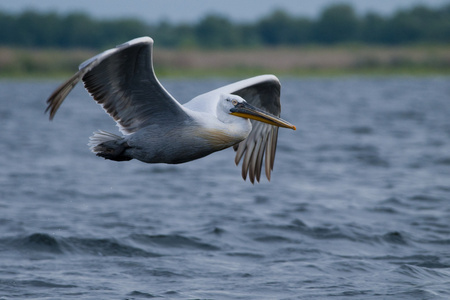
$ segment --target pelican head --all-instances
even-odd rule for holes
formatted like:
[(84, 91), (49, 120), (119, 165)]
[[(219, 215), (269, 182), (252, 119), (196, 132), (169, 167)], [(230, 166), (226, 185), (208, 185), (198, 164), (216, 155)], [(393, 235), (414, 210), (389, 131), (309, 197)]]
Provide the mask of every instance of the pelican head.
[(280, 118), (254, 106), (249, 104), (246, 100), (239, 96), (231, 94), (226, 95), (221, 95), (220, 104), (221, 108), (229, 114), (235, 116), (247, 119), (251, 119), (255, 120), (275, 126), (293, 129), (296, 130), (296, 127), (288, 122)]

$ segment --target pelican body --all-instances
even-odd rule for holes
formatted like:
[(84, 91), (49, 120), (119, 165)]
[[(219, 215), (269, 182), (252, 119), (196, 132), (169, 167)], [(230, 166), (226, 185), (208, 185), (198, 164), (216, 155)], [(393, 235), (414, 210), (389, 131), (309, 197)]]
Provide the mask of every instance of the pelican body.
[(245, 181), (248, 173), (251, 182), (260, 180), (262, 164), (265, 152), (265, 173), (269, 181), (273, 166), (277, 141), (278, 127), (290, 128), (295, 130), (295, 126), (280, 118), (280, 81), (273, 75), (262, 75), (233, 83), (200, 95), (183, 105), (176, 101), (159, 82), (153, 70), (152, 53), (153, 40), (149, 37), (141, 37), (103, 52), (82, 63), (79, 67), (79, 71), (54, 91), (47, 101), (51, 121), (64, 100), (77, 83), (82, 80), (87, 90), (98, 104), (114, 119), (123, 135), (121, 136), (103, 131), (94, 132), (89, 143), (91, 150), (98, 156), (117, 161), (125, 161), (136, 159), (146, 163), (159, 163), (176, 164), (191, 161), (232, 146), (236, 152), (235, 161), (237, 165), (243, 156), (242, 175)]

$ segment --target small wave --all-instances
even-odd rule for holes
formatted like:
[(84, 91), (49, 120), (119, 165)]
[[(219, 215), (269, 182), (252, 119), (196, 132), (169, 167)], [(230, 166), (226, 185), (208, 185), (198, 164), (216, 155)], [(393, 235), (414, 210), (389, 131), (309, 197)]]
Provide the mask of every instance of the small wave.
[(410, 202), (406, 199), (402, 197), (390, 197), (377, 203), (377, 207), (371, 208), (369, 210), (381, 212), (385, 212), (398, 213), (402, 212), (404, 209), (413, 206)]
[(399, 206), (403, 206), (404, 204), (402, 200), (396, 197), (389, 197), (391, 198), (387, 198), (387, 199), (380, 202), (381, 204), (394, 205)]
[(152, 174), (174, 174), (182, 172), (182, 169), (175, 166), (158, 165), (154, 165), (149, 168), (141, 168), (137, 170), (136, 169), (136, 174), (141, 174), (145, 175)]
[(374, 260), (383, 260), (388, 261), (393, 264), (400, 265), (408, 265), (415, 266), (432, 269), (446, 269), (450, 268), (450, 265), (442, 262), (438, 256), (430, 255), (420, 255), (402, 256), (386, 255), (388, 256), (375, 257)]
[(215, 235), (221, 235), (227, 232), (226, 230), (220, 227), (213, 227), (215, 228), (208, 232)]
[(449, 166), (450, 164), (450, 157), (444, 157), (437, 159), (434, 161), (436, 165), (438, 165)]
[(349, 259), (351, 260), (346, 260), (338, 261), (331, 263), (332, 268), (341, 272), (348, 273), (358, 271), (364, 273), (369, 273), (373, 271), (374, 265), (370, 262), (362, 260), (354, 259)]
[[(356, 236), (352, 233), (345, 230), (338, 226), (318, 226), (312, 227), (307, 225), (302, 221), (298, 219), (294, 219), (289, 225), (260, 225), (256, 228), (257, 232), (263, 232), (265, 233), (254, 238), (256, 240), (260, 242), (271, 243), (284, 241), (285, 242), (293, 243), (300, 242), (294, 237), (292, 237), (291, 233), (298, 233), (316, 239), (345, 239), (353, 241), (359, 240), (361, 237)], [(267, 233), (271, 231), (271, 235)]]
[(398, 273), (410, 277), (417, 279), (424, 280), (433, 280), (446, 281), (450, 280), (450, 272), (444, 269), (431, 268), (420, 266), (407, 264), (403, 264), (394, 271)]
[(387, 112), (384, 116), (385, 118), (393, 120), (406, 120), (419, 121), (423, 121), (425, 118), (425, 113), (423, 112), (418, 111), (414, 110), (398, 110), (400, 111), (395, 111)]
[(254, 234), (253, 240), (267, 244), (278, 244), (282, 243), (287, 244), (294, 244), (299, 243), (303, 240), (301, 237), (293, 235), (294, 232), (313, 239), (322, 240), (346, 240), (359, 243), (382, 244), (390, 244), (406, 246), (410, 244), (410, 238), (406, 235), (398, 231), (392, 231), (381, 235), (377, 234), (369, 234), (366, 228), (360, 226), (352, 223), (341, 225), (333, 225), (309, 226), (299, 219), (295, 219), (289, 225), (270, 225), (260, 226)]
[(260, 236), (253, 239), (256, 241), (266, 243), (273, 243), (288, 242), (292, 242), (292, 240), (286, 237), (279, 235), (262, 235), (264, 236)]
[(344, 150), (352, 153), (354, 158), (362, 163), (370, 166), (381, 167), (389, 167), (389, 161), (381, 156), (377, 147), (372, 145), (363, 145), (355, 144), (353, 145), (344, 146), (343, 149)]
[(33, 253), (37, 252), (51, 254), (84, 254), (105, 256), (142, 257), (151, 257), (160, 256), (160, 255), (153, 253), (134, 247), (120, 243), (113, 239), (105, 239), (85, 238), (71, 237), (65, 238), (52, 236), (45, 233), (34, 233), (24, 237), (15, 237), (2, 240), (3, 245), (2, 250), (5, 251), (11, 250), (16, 251)]
[(142, 244), (161, 247), (168, 248), (188, 248), (204, 250), (220, 250), (220, 248), (218, 247), (201, 241), (197, 238), (190, 238), (175, 234), (173, 235), (152, 235), (138, 234), (134, 234), (131, 238), (136, 242)]
[(136, 257), (157, 257), (161, 255), (149, 252), (136, 247), (131, 246), (120, 243), (114, 239), (99, 239), (91, 238), (93, 239), (79, 238), (68, 238), (67, 240), (70, 244), (74, 252), (79, 252), (93, 255), (106, 256)]
[(391, 207), (385, 206), (378, 206), (376, 207), (367, 209), (370, 211), (381, 213), (390, 214), (397, 214), (399, 213), (398, 210), (395, 209)]
[(332, 226), (322, 226), (310, 227), (300, 220), (294, 220), (292, 223), (293, 228), (297, 229), (304, 234), (317, 239), (345, 239), (353, 241), (357, 241), (361, 239), (361, 237), (357, 237), (352, 233), (347, 230), (345, 230), (339, 226), (334, 225)]
[(47, 234), (43, 233), (34, 233), (24, 237), (13, 238), (9, 239), (9, 245), (13, 248), (17, 250), (26, 251), (32, 251), (49, 253), (54, 254), (63, 254), (63, 247), (59, 241), (55, 238)]
[(427, 241), (428, 243), (440, 245), (450, 245), (450, 239), (443, 239), (438, 238), (431, 240)]
[(442, 293), (434, 291), (431, 289), (416, 287), (412, 287), (408, 289), (403, 291), (401, 290), (393, 294), (399, 299), (449, 299), (446, 297), (449, 293), (445, 292)]
[(134, 291), (130, 293), (127, 295), (131, 297), (146, 298), (155, 298), (160, 296), (156, 296), (152, 294), (138, 291)]
[(373, 131), (372, 127), (366, 126), (357, 126), (350, 128), (350, 131), (355, 134), (360, 135), (369, 135), (373, 133)]
[(362, 164), (375, 167), (386, 167), (386, 168), (390, 166), (389, 160), (382, 156), (377, 146), (369, 144), (362, 144), (356, 143), (354, 144), (332, 145), (328, 144), (324, 144), (316, 147), (314, 152), (318, 153), (317, 158), (318, 162), (347, 162), (349, 159)]
[[(7, 283), (9, 285), (16, 287), (21, 287), (26, 288), (24, 287), (41, 288), (74, 288), (78, 287), (76, 285), (64, 284), (57, 284), (57, 283), (40, 280), (18, 280), (4, 281), (3, 279), (3, 283)], [(0, 281), (1, 285), (2, 281)]]
[(436, 203), (437, 202), (441, 202), (442, 200), (443, 199), (439, 198), (428, 195), (418, 194), (420, 195), (416, 195), (409, 197), (409, 200), (420, 202), (428, 202), (426, 203), (432, 202)]
[(387, 242), (389, 243), (401, 245), (406, 245), (408, 244), (406, 240), (400, 232), (395, 231), (393, 232), (389, 232), (384, 235), (383, 235), (382, 239)]
[(225, 255), (232, 257), (252, 258), (259, 259), (264, 258), (265, 256), (261, 254), (250, 252), (229, 252)]

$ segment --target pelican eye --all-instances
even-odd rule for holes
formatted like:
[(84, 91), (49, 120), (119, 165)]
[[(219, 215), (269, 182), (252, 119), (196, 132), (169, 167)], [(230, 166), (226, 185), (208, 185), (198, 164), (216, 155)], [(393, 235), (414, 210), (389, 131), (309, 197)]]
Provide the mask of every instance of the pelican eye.
[(235, 107), (238, 103), (239, 102), (235, 99), (234, 100), (233, 98), (232, 103)]

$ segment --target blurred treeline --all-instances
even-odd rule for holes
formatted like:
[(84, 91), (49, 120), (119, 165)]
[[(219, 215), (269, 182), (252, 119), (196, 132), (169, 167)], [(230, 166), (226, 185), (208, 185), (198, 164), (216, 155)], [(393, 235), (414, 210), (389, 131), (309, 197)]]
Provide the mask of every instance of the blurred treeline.
[(421, 6), (400, 10), (390, 16), (384, 16), (374, 13), (368, 13), (362, 16), (357, 15), (351, 6), (342, 4), (326, 7), (316, 19), (294, 16), (282, 10), (278, 10), (252, 23), (236, 23), (221, 15), (208, 15), (195, 24), (174, 24), (163, 21), (153, 24), (134, 19), (97, 20), (84, 13), (72, 13), (65, 15), (53, 13), (41, 13), (29, 10), (19, 14), (0, 12), (0, 46), (48, 48), (83, 48), (98, 49), (115, 45), (139, 36), (149, 35), (156, 39), (158, 47), (173, 48), (245, 48), (265, 46), (295, 46), (309, 44), (326, 45), (348, 43), (387, 45), (424, 44), (448, 44), (450, 40), (450, 5), (436, 8)]

